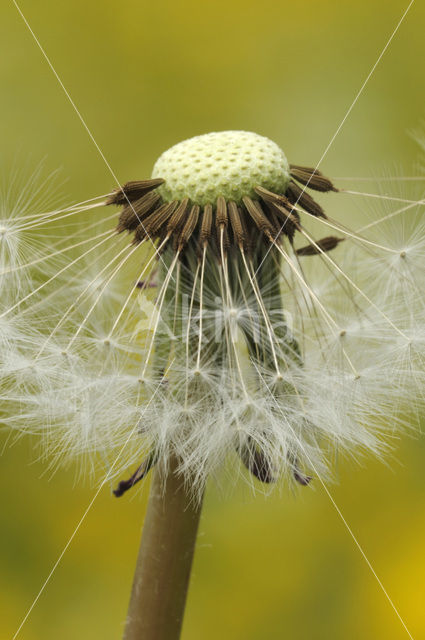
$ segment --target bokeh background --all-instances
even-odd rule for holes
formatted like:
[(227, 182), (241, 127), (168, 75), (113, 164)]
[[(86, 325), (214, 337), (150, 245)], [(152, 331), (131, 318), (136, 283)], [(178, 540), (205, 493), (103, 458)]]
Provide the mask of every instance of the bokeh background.
[[(277, 2), (273, 0), (184, 0), (73, 2), (21, 0), (20, 6), (118, 178), (123, 181), (148, 176), (158, 154), (181, 139), (214, 130), (248, 129), (268, 136), (282, 146), (293, 163), (316, 164), (408, 4), (401, 0)], [(319, 482), (295, 495), (282, 486), (270, 496), (253, 495), (242, 480), (230, 492), (225, 480), (208, 488), (183, 632), (184, 640), (353, 639), (401, 639), (408, 637)], [(148, 481), (142, 489), (118, 501), (102, 490), (18, 637), (24, 640), (116, 639), (121, 635), (148, 494)], [(47, 170), (60, 169), (69, 203), (107, 192), (115, 182), (11, 1), (5, 0), (0, 10), (0, 154), (5, 166), (35, 165), (44, 157)], [(368, 458), (359, 464), (345, 461), (336, 466), (332, 494), (415, 638), (425, 637), (424, 597), (425, 589), (425, 438), (402, 437), (386, 466)], [(7, 442), (3, 432), (0, 477), (0, 637), (10, 639), (93, 496), (97, 484), (85, 480), (71, 467), (51, 475), (30, 438)], [(333, 176), (368, 176), (396, 170), (408, 175), (417, 175), (418, 147), (409, 133), (420, 128), (424, 112), (425, 4), (416, 1), (330, 149), (322, 167)]]

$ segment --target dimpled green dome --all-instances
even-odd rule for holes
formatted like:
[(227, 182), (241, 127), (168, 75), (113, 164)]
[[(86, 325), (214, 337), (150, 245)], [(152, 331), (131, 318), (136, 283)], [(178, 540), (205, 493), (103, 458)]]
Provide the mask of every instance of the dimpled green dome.
[(215, 203), (218, 197), (222, 196), (227, 200), (240, 202), (243, 196), (257, 198), (253, 188), (258, 185), (278, 193), (285, 193), (289, 180), (289, 166), (283, 151), (273, 142), (267, 138), (250, 132), (238, 131), (227, 131), (207, 134), (191, 138), (177, 144), (166, 151), (159, 157), (153, 169), (152, 178), (163, 178), (166, 182), (158, 189), (164, 201), (181, 200), (188, 197), (194, 204), (204, 205), (208, 203)]

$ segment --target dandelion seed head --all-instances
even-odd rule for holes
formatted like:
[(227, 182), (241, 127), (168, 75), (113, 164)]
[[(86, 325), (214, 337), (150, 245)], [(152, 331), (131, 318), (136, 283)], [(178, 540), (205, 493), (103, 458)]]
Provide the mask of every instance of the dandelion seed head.
[[(422, 200), (411, 196), (403, 203), (373, 198), (371, 213), (360, 230), (347, 229), (341, 220), (332, 220), (310, 194), (318, 190), (337, 200), (343, 213), (344, 198), (330, 180), (312, 167), (289, 164), (277, 144), (255, 134), (237, 131), (208, 134), (180, 143), (163, 154), (154, 167), (153, 178), (124, 184), (99, 203), (122, 207), (115, 230), (116, 212), (110, 215), (111, 229), (89, 221), (94, 204), (57, 209), (24, 219), (22, 231), (7, 215), (5, 225), (19, 242), (1, 254), (4, 266), (0, 320), (0, 382), (7, 412), (6, 426), (23, 432), (39, 434), (44, 447), (53, 457), (67, 461), (79, 455), (91, 467), (93, 458), (111, 459), (124, 447), (125, 453), (113, 470), (118, 475), (145, 455), (167, 470), (170, 456), (178, 457), (181, 472), (199, 493), (208, 478), (232, 459), (232, 469), (248, 469), (256, 483), (272, 484), (280, 477), (306, 486), (318, 474), (328, 479), (336, 449), (349, 456), (386, 453), (388, 438), (407, 426), (406, 409), (419, 416), (424, 404), (425, 306), (423, 301), (425, 244)], [(85, 227), (61, 228), (64, 215), (71, 217), (84, 211)], [(23, 218), (18, 208), (13, 209), (16, 219)]]

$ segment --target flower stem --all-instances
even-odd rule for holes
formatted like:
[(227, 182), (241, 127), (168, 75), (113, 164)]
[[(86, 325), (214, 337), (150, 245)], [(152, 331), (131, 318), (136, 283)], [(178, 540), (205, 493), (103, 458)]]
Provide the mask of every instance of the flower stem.
[(124, 636), (124, 640), (178, 640), (180, 636), (196, 538), (201, 511), (202, 501), (194, 499), (190, 489), (176, 472), (178, 462), (175, 457), (170, 459), (170, 465), (166, 478), (159, 467), (154, 469), (147, 510), (135, 572)]

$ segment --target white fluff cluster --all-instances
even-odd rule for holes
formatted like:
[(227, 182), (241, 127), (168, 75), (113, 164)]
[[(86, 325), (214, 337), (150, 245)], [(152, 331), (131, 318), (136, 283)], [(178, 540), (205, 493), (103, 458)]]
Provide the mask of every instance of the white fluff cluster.
[(182, 472), (195, 479), (197, 488), (232, 455), (257, 475), (263, 462), (273, 480), (281, 474), (307, 484), (309, 475), (326, 474), (337, 450), (357, 455), (371, 451), (379, 456), (401, 429), (410, 426), (423, 410), (425, 335), (425, 237), (423, 196), (408, 197), (364, 197), (369, 217), (359, 229), (346, 229), (343, 204), (356, 195), (338, 194), (340, 219), (315, 219), (310, 232), (308, 213), (303, 220), (306, 237), (297, 239), (298, 246), (331, 232), (345, 238), (333, 253), (300, 258), (289, 244), (261, 255), (267, 265), (279, 268), (279, 292), (258, 277), (264, 264), (235, 263), (227, 268), (219, 260), (188, 253), (184, 263), (174, 260), (171, 251), (158, 257), (152, 245), (132, 246), (127, 236), (113, 233), (115, 212), (103, 208), (102, 198), (51, 211), (35, 211), (30, 202), (2, 202), (0, 216), (0, 377), (2, 425), (19, 433), (39, 434), (47, 452), (62, 461), (81, 455), (90, 467), (100, 460), (113, 467), (114, 477), (153, 452), (157, 463), (166, 465), (171, 451), (180, 457)]

